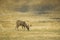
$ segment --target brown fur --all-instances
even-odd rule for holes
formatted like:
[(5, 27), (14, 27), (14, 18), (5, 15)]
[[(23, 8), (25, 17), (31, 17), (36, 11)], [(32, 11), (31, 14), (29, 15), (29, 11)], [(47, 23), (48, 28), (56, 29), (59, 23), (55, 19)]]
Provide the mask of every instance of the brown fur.
[(22, 26), (22, 28), (26, 28), (29, 32), (29, 25), (26, 25), (28, 24), (24, 21), (18, 20), (16, 22), (16, 27), (18, 30), (19, 26)]

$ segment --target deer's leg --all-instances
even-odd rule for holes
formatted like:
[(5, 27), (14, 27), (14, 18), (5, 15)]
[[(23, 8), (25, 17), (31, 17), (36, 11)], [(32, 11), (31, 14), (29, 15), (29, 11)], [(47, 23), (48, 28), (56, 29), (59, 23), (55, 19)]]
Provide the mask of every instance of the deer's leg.
[(19, 25), (16, 25), (16, 29), (19, 30), (18, 27), (19, 29)]
[(25, 26), (22, 26), (22, 30), (24, 27)]
[(23, 27), (21, 28), (25, 30), (25, 26), (21, 26)]
[(29, 32), (29, 26), (26, 26), (26, 27)]

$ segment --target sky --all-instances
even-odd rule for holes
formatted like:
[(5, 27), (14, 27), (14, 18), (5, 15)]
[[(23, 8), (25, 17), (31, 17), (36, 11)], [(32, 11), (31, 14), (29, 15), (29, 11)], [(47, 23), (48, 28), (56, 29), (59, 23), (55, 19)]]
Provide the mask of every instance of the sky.
[(52, 17), (55, 17), (59, 19), (60, 18), (59, 14), (60, 16), (60, 0), (0, 0), (0, 14), (2, 14), (6, 12), (6, 13), (11, 12), (19, 12), (23, 13), (32, 12), (37, 15), (41, 15), (44, 16), (48, 14), (48, 16), (53, 15)]
[[(1, 5), (0, 9), (1, 7), (3, 10), (6, 9), (10, 11), (13, 10), (11, 11), (22, 12), (26, 12), (31, 11), (35, 12), (46, 11), (60, 11), (60, 0), (0, 0), (0, 7)], [(3, 9), (3, 8), (4, 8), (5, 9)]]

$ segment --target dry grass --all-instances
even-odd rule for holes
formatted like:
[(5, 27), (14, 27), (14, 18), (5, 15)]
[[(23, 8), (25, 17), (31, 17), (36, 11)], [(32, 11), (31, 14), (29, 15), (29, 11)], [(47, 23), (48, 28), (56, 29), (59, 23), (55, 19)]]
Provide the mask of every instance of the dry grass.
[[(18, 0), (16, 1), (16, 0), (0, 0), (0, 40), (60, 40), (60, 22), (58, 22), (56, 20), (54, 20), (51, 22), (51, 21), (49, 21), (49, 18), (59, 18), (60, 17), (60, 11), (58, 12), (53, 11), (53, 12), (49, 12), (47, 14), (43, 14), (44, 15), (36, 14), (33, 11), (35, 8), (32, 7), (38, 6), (40, 5), (40, 6), (43, 6), (47, 4), (48, 7), (51, 8), (48, 6), (48, 4), (50, 5), (50, 4), (54, 6), (54, 5), (59, 5), (60, 3), (58, 0), (46, 0), (45, 2), (44, 0)], [(30, 27), (30, 31), (24, 30), (24, 29), (21, 29), (21, 27), (19, 28), (19, 31), (15, 30), (15, 27), (16, 27), (16, 20), (23, 20), (26, 21), (29, 24), (33, 25)], [(23, 7), (24, 5), (29, 6), (29, 11), (26, 12), (15, 11), (16, 10), (16, 8), (20, 8), (20, 7)], [(59, 7), (57, 6), (56, 7), (55, 10), (57, 9), (58, 11)], [(44, 9), (45, 10), (45, 8)], [(40, 7), (39, 7), (40, 8)], [(25, 9), (25, 8), (24, 8)], [(54, 8), (53, 8), (54, 9)], [(40, 9), (39, 9), (40, 10)], [(49, 11), (49, 10), (48, 10)]]
[[(2, 22), (3, 24), (5, 24), (5, 25), (0, 26), (1, 27), (1, 31), (0, 31), (0, 40), (60, 40), (60, 31), (59, 30), (60, 30), (60, 27), (59, 27), (60, 22), (31, 22), (32, 25), (32, 27), (30, 27), (30, 31), (25, 30), (21, 29), (21, 27), (19, 28), (20, 29), (19, 31), (15, 30), (15, 24), (14, 23), (15, 23), (15, 21), (11, 23), (11, 22), (8, 22), (8, 21)], [(3, 26), (5, 26), (3, 27)], [(3, 28), (3, 29), (2, 29)]]

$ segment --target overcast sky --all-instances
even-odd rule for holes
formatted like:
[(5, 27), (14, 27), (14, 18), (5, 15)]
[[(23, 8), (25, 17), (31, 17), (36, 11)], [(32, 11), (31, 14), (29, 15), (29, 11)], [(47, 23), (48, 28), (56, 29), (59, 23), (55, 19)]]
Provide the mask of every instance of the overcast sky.
[(15, 12), (23, 12), (21, 13), (33, 12), (34, 14), (41, 15), (43, 16), (48, 14), (51, 15), (52, 14), (55, 18), (55, 16), (60, 18), (59, 14), (60, 16), (60, 0), (0, 0), (0, 14), (3, 14), (6, 10), (6, 12), (10, 11)]

